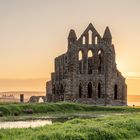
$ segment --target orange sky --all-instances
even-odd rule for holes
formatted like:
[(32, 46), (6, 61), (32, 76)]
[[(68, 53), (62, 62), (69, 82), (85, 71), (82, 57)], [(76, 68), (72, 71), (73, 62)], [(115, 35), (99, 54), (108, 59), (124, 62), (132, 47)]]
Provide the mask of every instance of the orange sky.
[[(140, 36), (139, 38), (140, 30), (139, 26), (140, 24), (140, 1), (138, 0), (77, 0), (16, 0), (0, 0), (0, 83), (2, 83), (0, 86), (0, 91), (7, 90), (38, 90), (45, 91), (45, 83), (44, 81), (50, 78), (50, 74), (53, 70), (54, 58), (67, 50), (67, 37), (70, 29), (73, 28), (75, 29), (78, 36), (82, 33), (89, 23), (92, 22), (98, 32), (102, 35), (106, 26), (109, 26), (112, 33), (114, 46), (115, 44), (117, 65), (119, 69), (126, 77), (131, 76), (133, 79), (133, 83), (127, 81), (129, 88), (129, 94), (134, 93), (133, 89), (136, 88), (137, 94), (139, 94), (140, 88), (134, 84), (140, 85), (140, 80), (135, 80), (135, 77), (140, 77), (140, 54), (139, 56), (140, 48)], [(38, 79), (43, 79), (42, 82), (38, 83)], [(10, 81), (15, 80), (14, 83)], [(34, 79), (33, 81), (29, 79)]]

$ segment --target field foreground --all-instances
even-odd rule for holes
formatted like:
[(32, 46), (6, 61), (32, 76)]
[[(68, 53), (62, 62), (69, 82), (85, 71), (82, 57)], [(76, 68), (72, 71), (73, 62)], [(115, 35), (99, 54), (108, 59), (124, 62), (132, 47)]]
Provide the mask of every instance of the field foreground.
[[(122, 107), (100, 107), (88, 105), (75, 104), (65, 103), (55, 103), (53, 104), (18, 104), (0, 105), (0, 110), (5, 115), (1, 117), (1, 121), (7, 118), (11, 119), (12, 118), (19, 118), (23, 117), (24, 118), (41, 116), (56, 117), (60, 117), (67, 116), (68, 118), (74, 116), (74, 119), (63, 122), (56, 122), (49, 126), (45, 126), (36, 128), (8, 129), (0, 129), (0, 139), (5, 140), (26, 140), (24, 139), (33, 140), (95, 140), (114, 140), (125, 139), (136, 140), (140, 139), (140, 108)], [(32, 115), (26, 114), (25, 109), (32, 109)], [(13, 116), (15, 110), (19, 112), (18, 117)], [(84, 120), (83, 118), (80, 114), (84, 115)], [(94, 119), (93, 116), (97, 116)]]

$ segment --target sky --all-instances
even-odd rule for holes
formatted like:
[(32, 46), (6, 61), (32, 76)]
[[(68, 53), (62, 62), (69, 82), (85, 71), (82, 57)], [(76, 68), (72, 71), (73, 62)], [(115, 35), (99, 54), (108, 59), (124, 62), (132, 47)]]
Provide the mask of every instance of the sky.
[[(79, 37), (88, 25), (91, 22), (100, 34), (102, 36), (106, 26), (109, 26), (113, 37), (113, 44), (115, 45), (117, 66), (126, 78), (135, 80), (136, 79), (139, 79), (140, 75), (140, 34), (140, 0), (0, 0), (0, 83), (2, 83), (0, 86), (0, 91), (13, 90), (37, 90), (45, 91), (45, 82), (50, 78), (50, 74), (54, 69), (54, 58), (59, 55), (66, 52), (67, 48), (67, 37), (70, 29), (75, 29), (77, 36)], [(140, 84), (140, 80), (137, 82), (132, 83), (128, 81), (129, 87), (136, 83)], [(42, 79), (42, 84), (37, 84), (37, 80), (39, 80)], [(129, 93), (132, 93), (132, 87)], [(137, 89), (139, 94), (140, 89)], [(14, 89), (12, 87), (14, 82)], [(25, 84), (18, 84), (23, 83)]]

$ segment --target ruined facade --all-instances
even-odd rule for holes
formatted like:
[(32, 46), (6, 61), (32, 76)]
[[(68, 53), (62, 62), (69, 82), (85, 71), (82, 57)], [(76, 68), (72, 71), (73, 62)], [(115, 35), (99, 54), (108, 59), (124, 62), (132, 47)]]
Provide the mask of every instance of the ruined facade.
[(68, 38), (68, 48), (66, 53), (59, 56), (55, 58), (55, 72), (51, 73), (51, 81), (48, 81), (46, 85), (47, 102), (68, 101), (73, 102), (88, 103), (98, 105), (127, 105), (127, 87), (125, 83), (125, 79), (119, 71), (116, 66), (114, 45), (112, 43), (112, 37), (108, 26), (105, 30), (103, 37), (102, 38), (90, 22), (90, 24), (82, 34), (78, 40), (74, 30), (70, 30)]

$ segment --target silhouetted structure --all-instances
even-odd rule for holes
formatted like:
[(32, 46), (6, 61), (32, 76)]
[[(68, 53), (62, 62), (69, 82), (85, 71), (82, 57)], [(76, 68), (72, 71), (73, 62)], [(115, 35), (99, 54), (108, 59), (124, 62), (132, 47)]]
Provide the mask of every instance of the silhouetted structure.
[(24, 101), (24, 94), (20, 94), (20, 103), (23, 103)]
[(47, 102), (46, 96), (31, 96), (29, 100), (29, 102)]
[(46, 89), (47, 101), (50, 102), (65, 101), (85, 103), (90, 103), (100, 105), (127, 105), (127, 87), (125, 83), (125, 79), (117, 69), (115, 59), (115, 51), (114, 46), (112, 43), (112, 36), (108, 27), (105, 30), (103, 37), (101, 37), (91, 23), (90, 23), (78, 40), (74, 30), (70, 30), (68, 38), (68, 49), (66, 53), (59, 56), (55, 58), (55, 71), (51, 75), (51, 81), (48, 81), (46, 85)]

